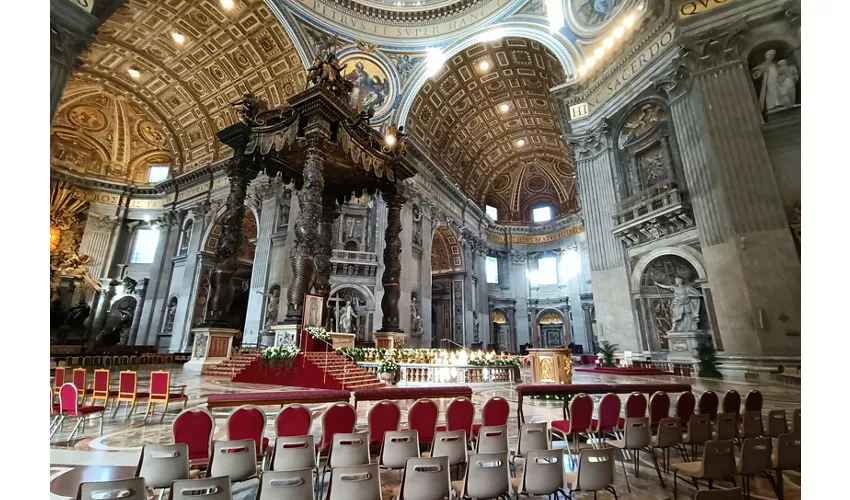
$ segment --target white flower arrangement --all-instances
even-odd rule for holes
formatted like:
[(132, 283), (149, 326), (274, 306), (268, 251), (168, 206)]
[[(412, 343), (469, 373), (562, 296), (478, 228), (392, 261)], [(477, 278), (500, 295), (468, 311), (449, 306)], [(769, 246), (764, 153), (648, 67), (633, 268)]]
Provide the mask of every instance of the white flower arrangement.
[(279, 361), (283, 361), (294, 360), (300, 352), (299, 347), (291, 345), (285, 346), (279, 345), (277, 346), (269, 347), (263, 350), (261, 354), (261, 358), (268, 363), (275, 363)]
[(325, 328), (321, 327), (307, 327), (306, 331), (315, 339), (326, 341), (330, 341), (330, 336)]

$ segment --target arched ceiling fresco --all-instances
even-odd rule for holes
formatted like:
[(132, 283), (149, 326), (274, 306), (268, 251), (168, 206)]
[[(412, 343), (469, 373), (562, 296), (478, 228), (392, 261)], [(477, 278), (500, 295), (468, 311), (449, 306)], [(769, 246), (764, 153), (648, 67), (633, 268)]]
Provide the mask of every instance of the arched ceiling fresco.
[(96, 41), (83, 57), (83, 64), (74, 74), (74, 80), (122, 95), (148, 114), (150, 121), (158, 125), (167, 140), (166, 148), (173, 153), (173, 172), (182, 173), (229, 155), (229, 148), (218, 142), (215, 136), (217, 131), (237, 121), (237, 114), (230, 104), (250, 90), (266, 99), (270, 106), (279, 106), (289, 97), (303, 88), (304, 66), (282, 24), (262, 0), (237, 0), (229, 11), (217, 0), (174, 1), (170, 0), (130, 0), (101, 26)]
[(457, 236), (453, 230), (445, 225), (440, 225), (435, 228), (433, 236), (431, 258), (432, 264), (432, 273), (437, 274), (457, 272), (463, 271), (463, 257)]
[(470, 47), (447, 61), (443, 69), (424, 85), (413, 101), (407, 132), (415, 143), (463, 190), (479, 204), (494, 203), (507, 220), (522, 221), (530, 219), (529, 207), (546, 202), (554, 204), (561, 216), (577, 211), (572, 161), (567, 146), (561, 137), (558, 123), (548, 90), (564, 80), (564, 71), (551, 52), (536, 41), (518, 38), (504, 38)]

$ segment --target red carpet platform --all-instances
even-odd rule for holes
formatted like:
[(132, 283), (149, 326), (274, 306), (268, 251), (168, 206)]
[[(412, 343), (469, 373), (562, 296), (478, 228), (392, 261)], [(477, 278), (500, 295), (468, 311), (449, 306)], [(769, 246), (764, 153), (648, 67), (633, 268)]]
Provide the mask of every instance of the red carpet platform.
[(243, 368), (232, 380), (236, 382), (244, 382), (264, 384), (273, 384), (300, 387), (324, 389), (338, 389), (350, 391), (382, 387), (385, 385), (375, 375), (358, 366), (346, 358), (334, 352), (315, 352), (308, 351), (299, 354), (294, 362), (293, 368), (271, 367), (265, 364), (258, 358)]
[(616, 375), (674, 375), (673, 372), (652, 368), (605, 367), (589, 368), (579, 368), (577, 367), (573, 369), (578, 372), (583, 372)]

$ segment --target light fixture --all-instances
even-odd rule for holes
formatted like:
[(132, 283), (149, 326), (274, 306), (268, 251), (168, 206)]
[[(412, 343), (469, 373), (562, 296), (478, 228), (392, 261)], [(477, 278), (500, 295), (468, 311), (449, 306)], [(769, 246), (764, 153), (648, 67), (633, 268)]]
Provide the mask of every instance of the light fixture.
[(185, 41), (185, 36), (180, 33), (175, 31), (176, 32), (172, 32), (171, 36), (175, 43), (182, 45)]
[(141, 74), (139, 70), (135, 68), (130, 68), (127, 70), (129, 75), (134, 79), (138, 79), (139, 78)]
[(479, 65), (479, 69), (482, 71), (486, 71), (490, 68), (490, 64), (488, 61), (484, 60), (485, 61), (481, 61)]
[(587, 71), (587, 67), (583, 65), (578, 68), (579, 75), (584, 75)]
[(396, 137), (392, 134), (389, 134), (385, 136), (385, 141), (387, 145), (391, 147), (395, 145), (396, 141)]
[(596, 59), (601, 59), (601, 58), (604, 54), (605, 50), (603, 47), (599, 47), (597, 48), (596, 48), (593, 54)]
[(516, 141), (516, 145), (519, 147), (521, 147), (525, 145), (525, 141), (524, 139), (520, 139)]
[(596, 61), (596, 58), (592, 56), (591, 56), (586, 59), (585, 64), (587, 68), (592, 68)]
[(508, 111), (510, 107), (507, 103), (502, 103), (499, 108), (502, 113), (504, 113)]
[(226, 10), (230, 10), (234, 7), (234, 3), (233, 0), (220, 0), (220, 3), (222, 7)]
[(613, 45), (614, 41), (612, 37), (608, 37), (604, 39), (603, 44), (604, 48), (606, 49), (610, 49)]
[(624, 27), (620, 26), (616, 27), (613, 33), (614, 37), (618, 39), (622, 37), (623, 36), (625, 31)]
[(630, 14), (624, 19), (623, 23), (625, 27), (631, 27), (634, 23), (635, 19), (635, 15), (634, 14)]

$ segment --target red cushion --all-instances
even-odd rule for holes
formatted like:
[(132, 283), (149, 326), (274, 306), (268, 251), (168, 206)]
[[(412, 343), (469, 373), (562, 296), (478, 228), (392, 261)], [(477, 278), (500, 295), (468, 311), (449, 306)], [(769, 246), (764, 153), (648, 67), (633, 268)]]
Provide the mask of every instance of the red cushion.
[(169, 396), (170, 399), (180, 399), (186, 397), (188, 397), (183, 393), (170, 393)]
[(268, 446), (269, 440), (269, 438), (265, 437), (264, 437), (263, 436), (262, 443), (262, 447), (264, 451)]
[(444, 425), (440, 425), (436, 427), (437, 432), (438, 431), (446, 431), (446, 426)]
[(480, 428), (482, 427), (482, 424), (473, 424), (473, 436), (478, 436)]
[(625, 423), (625, 418), (621, 417), (618, 418), (617, 428), (620, 429), (624, 429)]
[(564, 433), (568, 433), (570, 430), (570, 420), (556, 420), (551, 422), (551, 428), (558, 430)]
[(85, 394), (93, 394), (93, 389), (91, 388), (89, 388), (85, 390)]
[(84, 415), (92, 413), (101, 412), (102, 412), (106, 409), (102, 406), (85, 406), (78, 408), (78, 412), (80, 415)]
[(136, 395), (137, 399), (149, 398), (150, 395), (149, 392), (137, 392)]
[(57, 413), (59, 412), (61, 407), (59, 403), (53, 403), (53, 410), (56, 414)]

